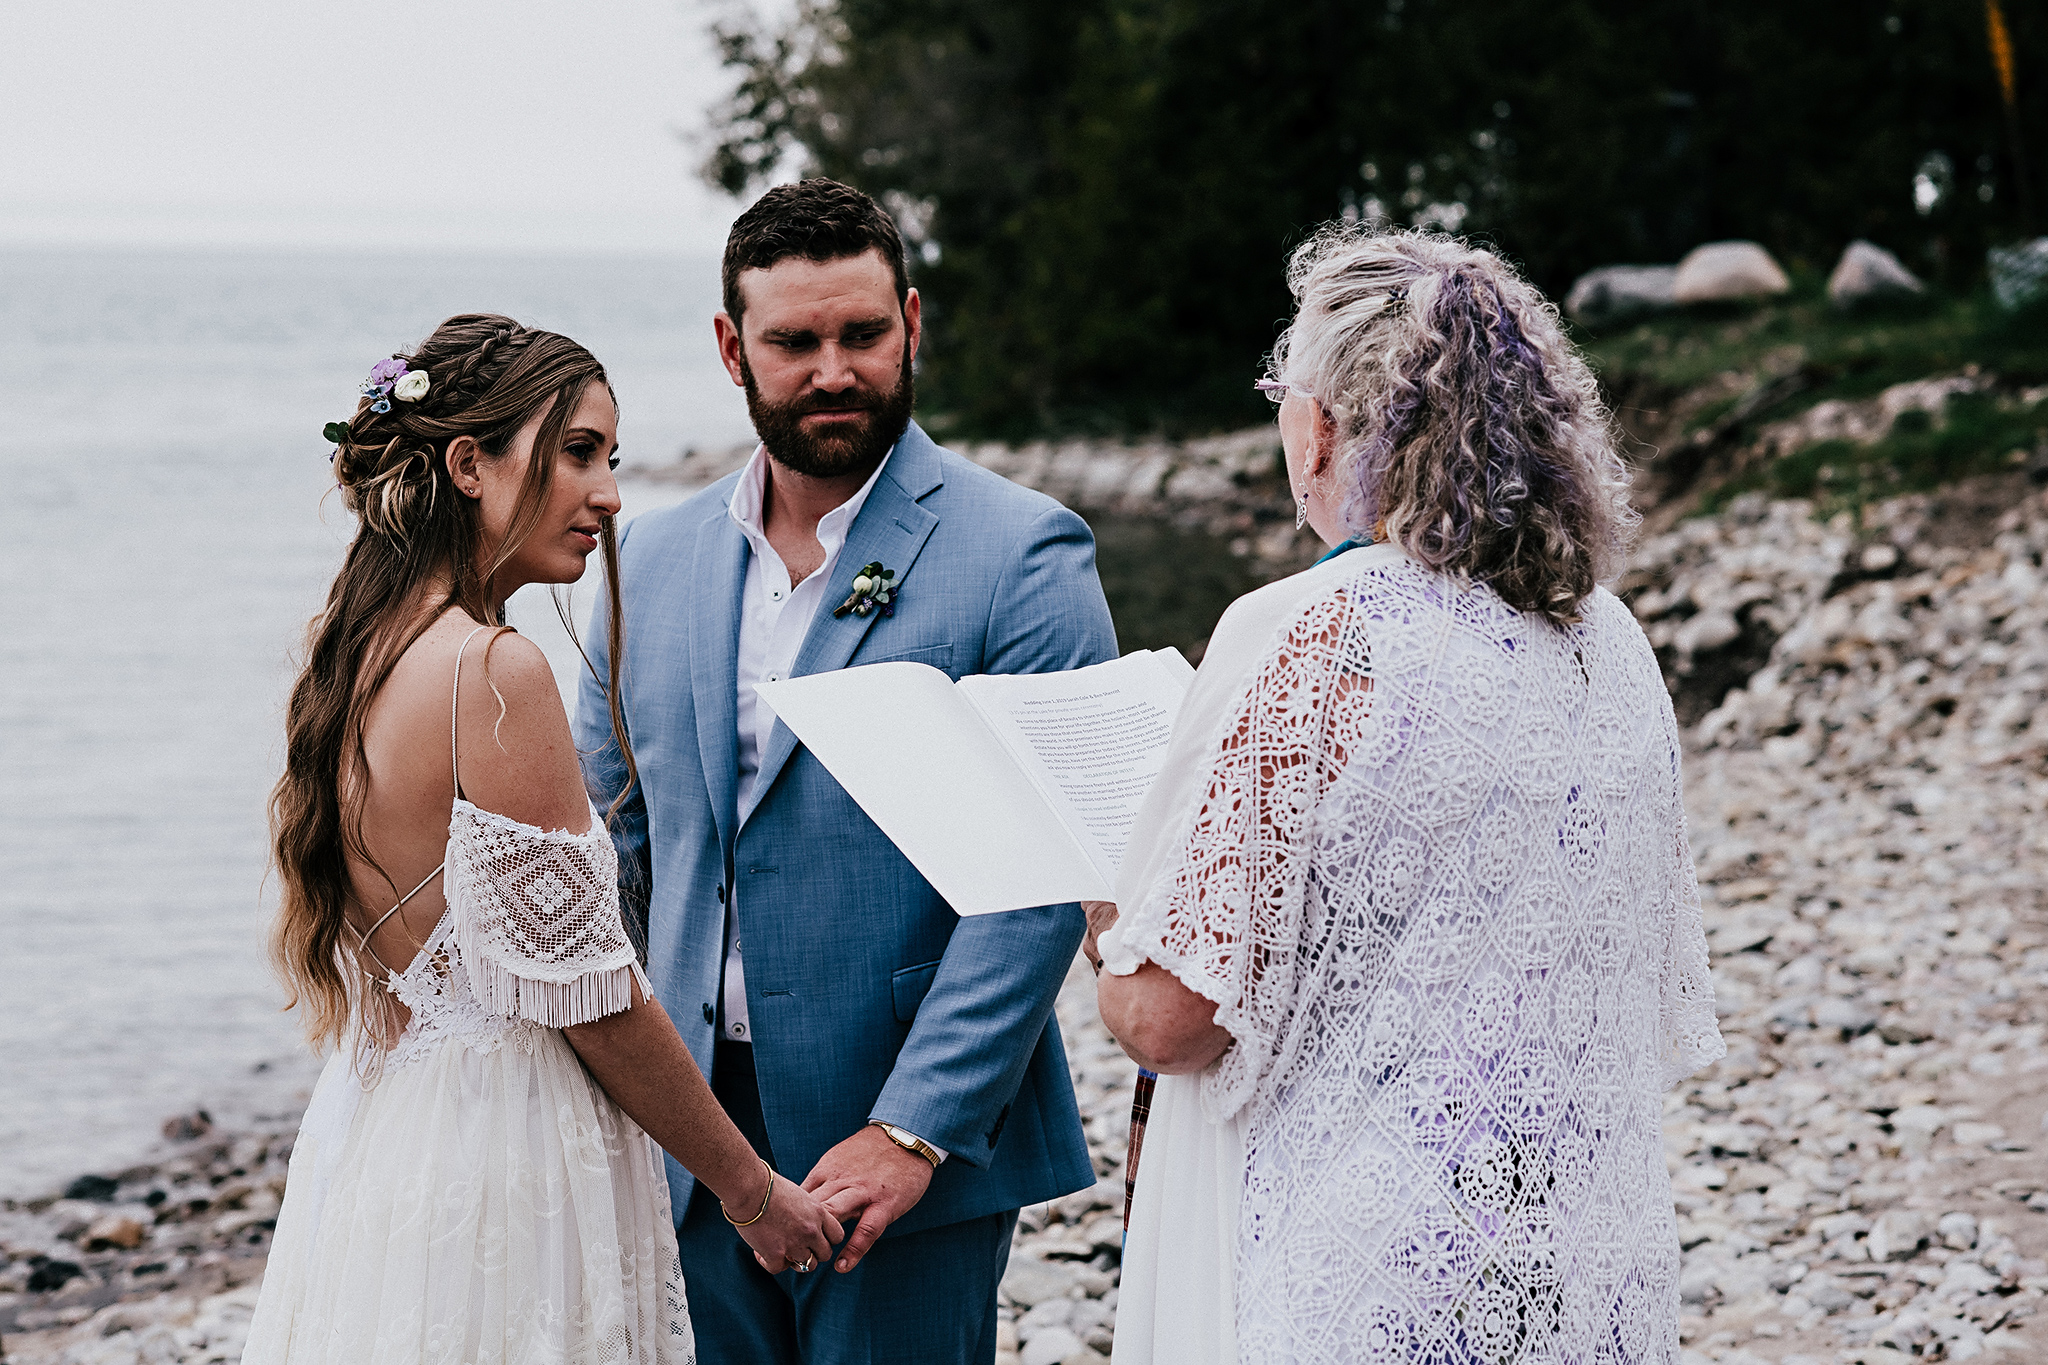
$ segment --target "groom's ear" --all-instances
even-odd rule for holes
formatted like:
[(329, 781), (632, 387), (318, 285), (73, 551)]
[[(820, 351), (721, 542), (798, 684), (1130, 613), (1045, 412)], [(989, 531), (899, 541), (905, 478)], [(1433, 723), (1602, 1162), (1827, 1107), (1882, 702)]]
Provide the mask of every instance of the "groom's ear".
[(902, 314), (906, 329), (906, 345), (908, 349), (908, 358), (914, 360), (921, 340), (921, 297), (914, 287), (908, 289), (902, 302)]
[(714, 331), (720, 358), (735, 386), (743, 387), (745, 382), (742, 352), (743, 342), (738, 324), (726, 311), (722, 310), (714, 314)]

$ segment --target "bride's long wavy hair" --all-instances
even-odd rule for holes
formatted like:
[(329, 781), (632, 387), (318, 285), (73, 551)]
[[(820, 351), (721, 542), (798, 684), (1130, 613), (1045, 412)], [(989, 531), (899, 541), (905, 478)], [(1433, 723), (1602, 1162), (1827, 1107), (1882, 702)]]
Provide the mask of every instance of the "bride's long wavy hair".
[[(362, 1005), (363, 978), (345, 940), (346, 913), (353, 897), (347, 862), (351, 855), (379, 871), (397, 899), (399, 889), (369, 854), (362, 836), (365, 715), (403, 653), (451, 606), (482, 622), (499, 619), (491, 604), (493, 575), (518, 551), (542, 515), (566, 429), (588, 384), (609, 381), (601, 364), (578, 342), (495, 315), (465, 314), (446, 319), (414, 352), (393, 356), (429, 376), (428, 393), (418, 402), (391, 402), (381, 414), (362, 398), (333, 457), (337, 485), (358, 526), (321, 612), (308, 626), (305, 660), (287, 702), (285, 769), (269, 800), (273, 856), (283, 894), (269, 943), (273, 960), (316, 1048), (341, 1041)], [(519, 429), (546, 408), (503, 542), (485, 546), (476, 502), (457, 493), (444, 458), (451, 441), (473, 437), (488, 459), (503, 459)], [(615, 526), (604, 516), (600, 540), (607, 587), (611, 731), (635, 779), (619, 691), (622, 627)]]
[(1598, 583), (1621, 572), (1639, 517), (1628, 500), (1629, 477), (1592, 372), (1565, 334), (1553, 306), (1495, 254), (1438, 233), (1332, 225), (1295, 250), (1287, 277), (1299, 308), (1271, 358), (1274, 375), (1313, 394), (1335, 427), (1347, 530), (1376, 532), (1431, 568), (1489, 585), (1507, 604), (1566, 625)]

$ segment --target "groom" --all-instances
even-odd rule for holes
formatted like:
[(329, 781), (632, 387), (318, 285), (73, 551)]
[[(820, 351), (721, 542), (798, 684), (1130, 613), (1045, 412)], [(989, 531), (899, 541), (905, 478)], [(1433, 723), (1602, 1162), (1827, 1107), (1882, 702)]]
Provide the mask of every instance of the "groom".
[[(626, 720), (639, 776), (614, 825), (627, 893), (642, 896), (654, 988), (739, 1128), (773, 1166), (817, 1194), (851, 1231), (829, 1266), (767, 1274), (681, 1166), (668, 1166), (697, 1347), (706, 1364), (993, 1361), (997, 1298), (1018, 1209), (1094, 1183), (1052, 1006), (1085, 927), (1074, 903), (961, 919), (754, 694), (753, 683), (893, 660), (920, 661), (954, 676), (1065, 670), (1114, 658), (1116, 645), (1085, 524), (1072, 513), (939, 447), (910, 419), (921, 310), (894, 222), (862, 192), (815, 178), (772, 190), (735, 222), (725, 251), (717, 344), (763, 443), (744, 468), (683, 503), (636, 518), (620, 538)], [(585, 677), (577, 727), (589, 784), (601, 809), (632, 781), (610, 737), (602, 684)], [(889, 603), (842, 611), (867, 565), (897, 585)]]

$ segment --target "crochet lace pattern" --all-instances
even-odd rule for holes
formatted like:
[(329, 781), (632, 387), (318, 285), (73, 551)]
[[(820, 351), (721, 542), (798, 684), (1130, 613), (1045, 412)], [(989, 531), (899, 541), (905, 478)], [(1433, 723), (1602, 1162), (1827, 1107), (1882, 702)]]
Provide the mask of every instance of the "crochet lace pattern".
[(1722, 1054), (1680, 789), (1678, 729), (1653, 654), (1625, 605), (1599, 590), (1568, 630), (1510, 609), (1485, 586), (1464, 586), (1406, 561), (1364, 570), (1309, 605), (1278, 635), (1212, 747), (1207, 786), (1188, 808), (1178, 857), (1133, 906), (1114, 971), (1152, 959), (1210, 1002), (1235, 1042), (1203, 1078), (1203, 1106), (1218, 1122), (1245, 1115), (1248, 1164), (1238, 1222), (1237, 1335), (1244, 1360), (1482, 1362), (1676, 1361), (1678, 1243), (1661, 1138), (1662, 1091)]

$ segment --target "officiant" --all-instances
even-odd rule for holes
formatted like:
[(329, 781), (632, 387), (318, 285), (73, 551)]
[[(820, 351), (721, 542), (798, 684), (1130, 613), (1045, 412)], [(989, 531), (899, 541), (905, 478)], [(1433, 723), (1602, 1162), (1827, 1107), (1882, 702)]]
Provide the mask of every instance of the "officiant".
[[(753, 684), (897, 659), (926, 663), (950, 675), (1063, 671), (1116, 656), (1087, 526), (1073, 513), (936, 445), (911, 418), (921, 307), (893, 220), (862, 192), (818, 178), (771, 190), (734, 223), (725, 253), (717, 343), (733, 383), (743, 387), (761, 444), (744, 468), (679, 505), (643, 514), (620, 534), (624, 642), (598, 640), (577, 716), (589, 787), (600, 810), (623, 796), (612, 822), (627, 893), (642, 896), (652, 985), (728, 1112), (767, 1162), (817, 1194), (852, 1230), (829, 1265), (757, 1265), (712, 1196), (672, 1162), (668, 1168), (699, 1351), (705, 1362), (993, 1362), (997, 1295), (1019, 1209), (1095, 1182), (1052, 1007), (1085, 926), (1078, 904), (1051, 905), (961, 919), (757, 697)], [(619, 667), (637, 773), (611, 744), (603, 680)]]
[(1217, 625), (1119, 869), (1116, 906), (1091, 904), (1102, 1018), (1135, 1061), (1160, 1074), (1128, 1164), (1135, 1169), (1114, 1342), (1116, 1365), (1340, 1365), (1359, 1360), (1676, 1360), (1678, 1239), (1659, 1123), (1664, 1089), (1722, 1053), (1687, 837), (1677, 728), (1654, 654), (1627, 607), (1598, 584), (1619, 571), (1636, 518), (1595, 381), (1546, 301), (1495, 254), (1438, 234), (1330, 225), (1296, 252), (1287, 275), (1298, 306), (1265, 378), (1301, 518), (1333, 549), (1316, 566), (1240, 598)]

